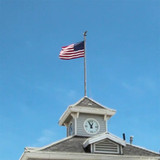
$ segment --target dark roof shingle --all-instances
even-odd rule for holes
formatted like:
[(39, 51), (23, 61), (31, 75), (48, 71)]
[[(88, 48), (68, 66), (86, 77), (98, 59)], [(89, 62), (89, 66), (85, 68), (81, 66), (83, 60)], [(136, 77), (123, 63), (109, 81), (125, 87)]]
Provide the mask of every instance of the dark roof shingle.
[(83, 152), (85, 153), (84, 149), (82, 143), (83, 145), (83, 143), (86, 139), (86, 137), (83, 137), (75, 136), (69, 139), (67, 139), (61, 142), (54, 145), (50, 146), (49, 147), (44, 149), (44, 151), (56, 151), (71, 152), (78, 152), (83, 153)]
[(125, 148), (124, 146), (124, 150), (122, 151), (124, 151), (124, 155), (131, 155), (146, 156), (160, 156), (160, 154), (159, 154), (155, 152), (150, 151), (146, 149), (136, 146), (128, 144), (127, 144)]
[[(48, 151), (53, 152), (51, 151), (68, 152), (72, 152), (85, 153), (89, 151), (87, 151), (83, 148), (83, 144), (84, 142), (88, 137), (75, 136), (70, 138), (63, 140), (65, 141), (61, 141), (58, 143), (56, 143), (50, 146), (45, 148), (45, 149), (42, 150), (44, 151)], [(123, 149), (123, 151), (124, 155), (128, 155), (141, 156), (160, 156), (160, 154), (148, 150), (140, 147), (138, 147), (134, 145), (127, 144)]]

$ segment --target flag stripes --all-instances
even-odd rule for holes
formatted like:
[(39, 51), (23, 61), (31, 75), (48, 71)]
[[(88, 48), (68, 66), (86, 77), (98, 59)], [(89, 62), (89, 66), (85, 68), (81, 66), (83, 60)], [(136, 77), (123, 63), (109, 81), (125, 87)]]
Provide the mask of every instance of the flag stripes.
[(85, 52), (84, 51), (84, 41), (80, 42), (75, 44), (73, 44), (66, 46), (62, 47), (62, 50), (60, 51), (59, 58), (64, 60), (68, 60), (77, 58), (84, 57)]

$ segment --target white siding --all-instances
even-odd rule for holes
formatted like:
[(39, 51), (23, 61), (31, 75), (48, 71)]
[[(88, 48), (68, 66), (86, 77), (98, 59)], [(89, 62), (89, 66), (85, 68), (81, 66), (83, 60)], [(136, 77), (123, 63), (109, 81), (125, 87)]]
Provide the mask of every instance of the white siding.
[(100, 115), (98, 115), (84, 114), (80, 113), (79, 116), (79, 118), (77, 120), (77, 135), (86, 136), (93, 136), (94, 134), (91, 135), (89, 134), (85, 131), (83, 126), (86, 119), (91, 118), (93, 118), (97, 120), (100, 126), (100, 129), (98, 133), (95, 134), (97, 134), (101, 133), (106, 132), (106, 121), (104, 121), (104, 116)]

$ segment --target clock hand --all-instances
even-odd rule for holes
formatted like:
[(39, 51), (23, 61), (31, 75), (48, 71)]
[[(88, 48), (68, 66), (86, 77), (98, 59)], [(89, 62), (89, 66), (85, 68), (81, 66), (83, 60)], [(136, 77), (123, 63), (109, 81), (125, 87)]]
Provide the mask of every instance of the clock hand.
[(90, 126), (90, 128), (94, 128), (92, 126), (94, 125), (89, 122), (91, 121), (88, 121), (88, 122)]
[(91, 127), (90, 121), (88, 121), (88, 122)]
[(93, 123), (91, 123), (91, 128), (93, 128)]

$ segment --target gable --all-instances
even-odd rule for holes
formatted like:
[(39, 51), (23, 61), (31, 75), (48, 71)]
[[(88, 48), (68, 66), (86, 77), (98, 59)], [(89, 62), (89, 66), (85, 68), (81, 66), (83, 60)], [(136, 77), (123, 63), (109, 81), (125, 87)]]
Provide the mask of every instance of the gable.
[(126, 142), (119, 138), (107, 132), (100, 134), (87, 139), (83, 144), (84, 148), (88, 147), (89, 145), (90, 147), (90, 151), (93, 153), (98, 153), (115, 154), (123, 154), (123, 146), (126, 146)]
[(92, 144), (92, 152), (96, 153), (100, 153), (113, 154), (121, 154), (123, 153), (122, 149), (122, 145), (116, 143), (108, 139), (107, 139), (100, 141), (96, 143)]
[(85, 97), (83, 98), (74, 105), (77, 106), (81, 106), (93, 108), (97, 108), (100, 109), (98, 108), (105, 109), (105, 107), (104, 107), (98, 103), (91, 99), (87, 97)]
[(118, 144), (122, 146), (126, 146), (126, 142), (120, 138), (108, 132), (103, 132), (105, 133), (99, 134), (97, 135), (87, 139), (83, 144), (84, 148), (91, 144), (93, 144), (97, 143), (101, 141), (105, 141), (103, 140), (107, 139)]

